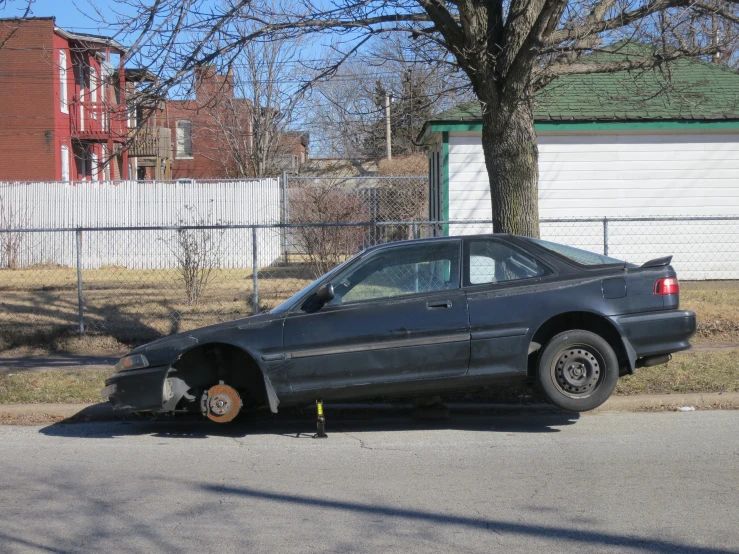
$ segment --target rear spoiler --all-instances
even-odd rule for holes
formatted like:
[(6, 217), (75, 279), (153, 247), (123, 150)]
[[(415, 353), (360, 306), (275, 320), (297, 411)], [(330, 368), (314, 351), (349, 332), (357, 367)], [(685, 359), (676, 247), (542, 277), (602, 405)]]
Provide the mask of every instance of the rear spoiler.
[(653, 259), (646, 262), (641, 266), (642, 268), (661, 267), (667, 266), (671, 263), (673, 256), (672, 255)]

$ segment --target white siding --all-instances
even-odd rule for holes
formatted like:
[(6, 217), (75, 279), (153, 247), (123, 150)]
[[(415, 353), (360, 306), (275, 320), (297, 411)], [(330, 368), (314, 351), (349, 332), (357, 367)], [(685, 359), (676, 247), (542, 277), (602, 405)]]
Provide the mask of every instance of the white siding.
[[(539, 204), (541, 218), (706, 216), (739, 215), (739, 134), (642, 134), (615, 133), (606, 135), (540, 134), (538, 138), (540, 161)], [(612, 222), (609, 226), (609, 254), (636, 262), (667, 254), (675, 254), (675, 265), (684, 279), (739, 278), (739, 227), (734, 223), (658, 223)], [(450, 220), (489, 219), (491, 211), (487, 174), (479, 135), (451, 135), (449, 144)], [(543, 223), (541, 229), (543, 237), (596, 251), (603, 251), (603, 223)], [(451, 231), (465, 233), (490, 231), (486, 228), (460, 227)], [(708, 259), (724, 259), (720, 267), (705, 269)]]
[[(539, 184), (540, 214), (541, 218), (582, 217), (616, 217), (698, 215), (739, 215), (739, 134), (650, 134), (613, 134), (609, 135), (542, 135), (538, 137), (540, 157), (540, 180)], [(450, 136), (450, 219), (486, 219), (490, 217), (490, 205), (487, 175), (479, 136)]]

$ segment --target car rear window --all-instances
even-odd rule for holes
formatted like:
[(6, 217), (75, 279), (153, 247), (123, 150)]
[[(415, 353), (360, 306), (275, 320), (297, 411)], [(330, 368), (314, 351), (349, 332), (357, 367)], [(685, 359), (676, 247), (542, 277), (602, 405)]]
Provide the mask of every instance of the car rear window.
[(546, 249), (561, 255), (577, 263), (584, 265), (597, 265), (620, 264), (626, 263), (624, 261), (603, 255), (569, 246), (538, 239), (527, 239)]

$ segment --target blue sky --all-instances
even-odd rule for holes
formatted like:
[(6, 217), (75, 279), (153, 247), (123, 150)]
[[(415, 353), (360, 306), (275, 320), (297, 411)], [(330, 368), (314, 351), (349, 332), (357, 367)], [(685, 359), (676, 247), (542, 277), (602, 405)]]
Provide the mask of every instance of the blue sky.
[[(107, 34), (111, 31), (104, 28), (100, 28), (98, 24), (86, 16), (84, 12), (93, 13), (87, 0), (35, 0), (32, 7), (33, 16), (42, 17), (55, 16), (57, 25), (65, 29), (98, 34)], [(0, 8), (0, 17), (12, 17), (21, 15), (26, 4), (25, 0), (11, 0), (4, 8)], [(95, 4), (101, 11), (109, 13), (110, 7), (118, 3), (107, 0), (95, 0)]]

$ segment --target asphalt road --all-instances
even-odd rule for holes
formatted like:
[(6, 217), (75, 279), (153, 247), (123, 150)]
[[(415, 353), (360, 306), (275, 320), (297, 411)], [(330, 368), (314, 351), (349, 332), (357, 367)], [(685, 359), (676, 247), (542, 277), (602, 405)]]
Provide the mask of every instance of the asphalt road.
[(45, 427), (0, 426), (0, 551), (79, 552), (404, 552), (455, 552), (504, 553), (559, 552), (739, 553), (739, 411), (568, 416), (557, 414), (454, 416), (448, 421), (433, 423), (369, 414), (328, 414), (328, 440), (311, 440), (312, 421), (286, 417), (242, 422), (233, 427), (215, 427), (199, 421), (58, 424)]

